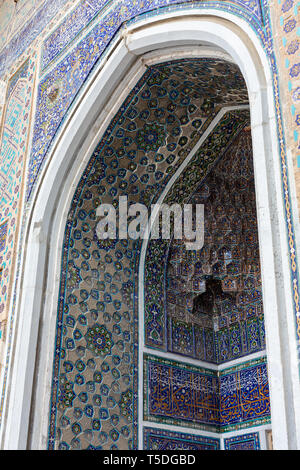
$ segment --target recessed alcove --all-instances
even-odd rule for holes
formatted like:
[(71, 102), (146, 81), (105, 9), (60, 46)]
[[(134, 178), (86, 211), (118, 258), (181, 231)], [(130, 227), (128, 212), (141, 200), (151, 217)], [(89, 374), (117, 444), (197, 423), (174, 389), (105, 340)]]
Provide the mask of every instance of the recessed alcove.
[[(246, 292), (260, 294), (259, 272), (252, 267), (258, 263), (254, 183), (247, 91), (241, 72), (233, 62), (215, 57), (193, 58), (163, 62), (149, 67), (125, 100), (96, 146), (77, 186), (69, 210), (63, 245), (57, 324), (57, 340), (61, 346), (54, 353), (50, 423), (53, 432), (50, 445), (60, 449), (97, 447), (112, 448), (136, 445), (137, 427), (138, 346), (137, 339), (140, 333), (137, 297), (137, 267), (142, 240), (127, 239), (99, 240), (96, 233), (98, 208), (100, 204), (111, 204), (117, 209), (120, 196), (128, 196), (128, 205), (138, 202), (147, 206), (156, 203), (168, 183), (171, 187), (164, 200), (168, 203), (204, 203), (206, 224), (203, 250), (186, 252), (183, 240), (177, 248), (172, 239), (149, 240), (145, 263), (145, 345), (152, 341), (158, 359), (161, 351), (196, 359), (203, 368), (203, 362), (219, 364), (263, 349), (260, 336), (244, 339), (253, 324), (263, 323), (262, 314), (253, 300), (252, 311), (245, 313), (248, 304), (240, 300), (245, 290), (244, 282), (253, 280), (253, 288)], [(180, 426), (219, 432), (238, 424), (224, 418), (224, 391), (214, 369), (203, 372), (210, 375), (213, 382), (209, 394), (205, 384), (199, 385), (200, 398), (193, 398), (194, 417), (180, 419)], [(212, 312), (193, 312), (191, 295), (208, 286), (213, 285), (214, 299)], [(238, 414), (241, 425), (254, 419), (264, 422), (269, 418), (268, 398), (266, 394), (259, 399), (264, 401), (265, 410), (257, 417), (254, 412)], [(207, 411), (202, 415), (201, 409), (210, 408), (211, 398), (214, 403), (214, 417)], [(177, 366), (183, 374), (189, 374), (189, 367), (183, 362)], [(160, 418), (149, 408), (148, 421)], [(149, 390), (152, 406), (155, 395), (150, 382)], [(265, 365), (251, 365), (251, 374)], [(168, 377), (167, 368), (161, 378), (163, 384)], [(236, 387), (243, 386), (236, 377)], [(169, 408), (175, 398), (170, 396)]]
[[(230, 11), (225, 19), (204, 16), (198, 21), (196, 10), (194, 19), (170, 18), (166, 34), (164, 21), (157, 25), (154, 17), (135, 30), (136, 24), (131, 25), (130, 40), (126, 33), (117, 47), (112, 66), (109, 54), (102, 73), (97, 67), (93, 80), (80, 96), (78, 108), (58, 133), (59, 141), (45, 170), (37, 194), (28, 233), (28, 256), (24, 263), (26, 286), (35, 275), (44, 288), (31, 299), (20, 294), (20, 351), (25, 367), (13, 366), (12, 397), (9, 403), (6, 440), (9, 444), (16, 435), (21, 446), (29, 439), (33, 447), (47, 441), (49, 448), (112, 448), (142, 447), (148, 432), (153, 436), (163, 430), (169, 439), (182, 433), (202, 441), (204, 447), (219, 440), (221, 431), (229, 434), (246, 432), (248, 426), (257, 426), (260, 433), (270, 424), (268, 385), (263, 345), (263, 327), (259, 335), (260, 345), (253, 341), (234, 344), (234, 360), (226, 342), (230, 329), (239, 325), (242, 339), (244, 329), (225, 303), (232, 297), (239, 312), (241, 305), (255, 307), (247, 318), (263, 320), (262, 310), (258, 315), (259, 295), (253, 297), (253, 288), (259, 291), (258, 256), (244, 249), (248, 263), (245, 267), (246, 283), (243, 290), (236, 275), (240, 258), (232, 246), (238, 244), (233, 235), (210, 253), (208, 263), (199, 260), (188, 263), (207, 277), (185, 278), (193, 282), (183, 303), (166, 302), (164, 297), (172, 293), (166, 281), (173, 242), (158, 246), (130, 243), (100, 243), (88, 232), (94, 232), (94, 211), (99, 201), (114, 201), (120, 193), (149, 204), (160, 199), (171, 202), (174, 195), (197, 199), (197, 191), (210, 192), (206, 181), (212, 174), (216, 155), (222, 158), (239, 137), (253, 141), (259, 235), (265, 311), (269, 333), (273, 332), (269, 345), (272, 392), (280, 409), (284, 409), (286, 392), (278, 379), (287, 363), (277, 359), (287, 355), (276, 335), (279, 315), (285, 316), (285, 309), (278, 310), (278, 298), (271, 296), (277, 284), (277, 258), (271, 255), (275, 220), (284, 218), (276, 204), (267, 205), (273, 190), (270, 181), (279, 175), (276, 157), (270, 164), (272, 152), (277, 157), (273, 126), (267, 115), (273, 102), (270, 92), (270, 72), (262, 50), (247, 26), (237, 35), (239, 24), (230, 25)], [(155, 73), (175, 64), (179, 57), (184, 66), (182, 72), (173, 68), (183, 78), (178, 80), (180, 86), (196, 64), (203, 76), (204, 63), (226, 62), (226, 78), (233, 71), (232, 82), (237, 84), (238, 93), (217, 92), (215, 103), (207, 96), (196, 105), (202, 112), (195, 118), (189, 119), (193, 107), (187, 112), (188, 119), (181, 113), (183, 104), (167, 113), (174, 117), (162, 122), (162, 109), (167, 109), (167, 99), (173, 104), (179, 95), (168, 90), (164, 96), (139, 95), (141, 78), (145, 72)], [(219, 315), (196, 314), (214, 321), (210, 331), (226, 338), (221, 351), (214, 339), (208, 342), (200, 335), (206, 356), (201, 359), (187, 334), (183, 333), (178, 349), (174, 350), (174, 327), (178, 314), (183, 327), (191, 331), (204, 326), (196, 323), (192, 300), (205, 292), (209, 279), (215, 279), (222, 289)], [(254, 422), (240, 415), (244, 403), (234, 406), (236, 421), (226, 406), (237, 388), (246, 393), (250, 382), (253, 400), (259, 389), (264, 402), (252, 408)], [(198, 398), (187, 404), (184, 416), (174, 412), (172, 400), (164, 401), (166, 394), (175, 399), (177, 385), (190, 393), (199, 393)], [(278, 411), (274, 443), (287, 442), (286, 426), (292, 428), (289, 417)], [(135, 61), (139, 54), (171, 45), (177, 46), (162, 57), (157, 51)], [(238, 226), (239, 221), (226, 214), (221, 221), (223, 228)], [(105, 347), (101, 351), (92, 349), (90, 338), (93, 333)], [(184, 55), (182, 44), (198, 41), (193, 53)], [(234, 187), (237, 195), (248, 190), (241, 177)], [(204, 54), (196, 56), (201, 39), (210, 41)], [(215, 79), (202, 82), (211, 83), (210, 95), (215, 92), (221, 82)], [(215, 230), (221, 220), (215, 214), (210, 221)], [(242, 73), (229, 55), (220, 53), (220, 46), (232, 54)], [(131, 108), (138, 108), (138, 118), (126, 113)], [(150, 113), (150, 118), (142, 114), (141, 102)], [(255, 420), (255, 410), (260, 410), (263, 421)], [(212, 427), (212, 408), (219, 426)], [(195, 74), (195, 93), (201, 81)], [(36, 344), (48, 345), (36, 353)], [(47, 364), (47, 375), (38, 372)], [(255, 345), (248, 356), (247, 350), (248, 344)], [(227, 86), (221, 66), (222, 84)], [(112, 86), (107, 76), (115, 78)], [(216, 51), (209, 45), (217, 42)], [(242, 72), (247, 80), (248, 95)], [(179, 268), (178, 278), (185, 272)], [(212, 67), (209, 75), (216, 77)], [(157, 403), (163, 405), (158, 413)], [(68, 252), (74, 259), (65, 258)], [(194, 66), (187, 70), (188, 62)]]

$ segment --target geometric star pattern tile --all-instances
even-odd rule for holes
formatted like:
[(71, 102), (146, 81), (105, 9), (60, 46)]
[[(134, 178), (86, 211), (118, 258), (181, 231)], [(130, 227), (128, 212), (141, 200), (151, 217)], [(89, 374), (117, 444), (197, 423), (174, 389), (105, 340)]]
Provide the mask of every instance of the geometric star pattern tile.
[[(119, 196), (127, 195), (129, 203), (140, 202), (148, 206), (162, 191), (166, 184), (192, 149), (223, 104), (238, 104), (247, 102), (247, 93), (244, 81), (236, 66), (218, 59), (187, 59), (150, 67), (128, 96), (97, 146), (75, 192), (68, 215), (61, 269), (61, 283), (58, 310), (49, 431), (49, 449), (84, 449), (88, 448), (121, 449), (137, 447), (137, 358), (138, 336), (137, 299), (137, 270), (140, 245), (134, 239), (98, 240), (95, 229), (97, 225), (96, 208), (102, 203), (111, 203), (117, 210)], [(235, 112), (223, 118), (220, 130), (227, 128), (229, 136), (246, 123), (248, 114)], [(48, 87), (49, 103), (56, 101), (58, 90)], [(229, 77), (224, 83), (224, 73)]]

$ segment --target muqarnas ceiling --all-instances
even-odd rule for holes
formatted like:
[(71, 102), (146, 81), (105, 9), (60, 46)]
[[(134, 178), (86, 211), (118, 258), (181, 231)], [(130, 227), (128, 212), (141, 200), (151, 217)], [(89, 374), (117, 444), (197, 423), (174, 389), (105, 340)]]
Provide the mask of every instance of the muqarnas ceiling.
[(168, 350), (210, 362), (221, 363), (264, 349), (265, 344), (258, 238), (251, 138), (250, 130), (245, 129), (237, 138), (190, 199), (190, 203), (204, 205), (205, 223), (204, 246), (200, 251), (186, 251), (183, 241), (173, 240), (169, 249), (166, 273), (166, 309), (168, 325)]

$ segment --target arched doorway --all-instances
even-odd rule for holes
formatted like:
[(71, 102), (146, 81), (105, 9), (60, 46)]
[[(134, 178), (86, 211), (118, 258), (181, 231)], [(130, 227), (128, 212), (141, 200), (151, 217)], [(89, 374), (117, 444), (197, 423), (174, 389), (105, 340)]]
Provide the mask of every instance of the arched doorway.
[[(270, 179), (266, 175), (266, 170), (265, 147), (260, 148), (261, 142), (269, 142), (270, 137), (274, 129), (271, 124), (263, 127), (261, 119), (265, 109), (263, 105), (262, 94), (262, 89), (267, 87), (265, 77), (261, 77), (259, 66), (261, 65), (258, 57), (254, 58), (249, 55), (249, 51), (243, 42), (231, 29), (212, 20), (204, 20), (201, 25), (194, 29), (190, 24), (184, 25), (181, 21), (180, 30), (182, 39), (178, 40), (178, 35), (173, 39), (174, 45), (179, 42), (181, 46), (187, 41), (191, 41), (190, 37), (194, 34), (195, 37), (203, 35), (214, 43), (221, 44), (227, 52), (231, 52), (242, 71), (246, 79), (250, 98), (251, 122), (253, 131), (254, 153), (254, 165), (256, 173), (257, 183), (257, 198), (259, 202), (258, 221), (259, 219), (259, 230), (265, 247), (262, 256), (262, 260), (264, 283), (266, 292), (274, 292), (274, 286), (276, 283), (275, 270), (273, 269), (274, 261), (272, 253), (272, 244), (268, 248), (265, 244), (267, 240), (274, 241), (271, 236), (271, 220), (269, 216), (269, 209), (267, 193), (271, 190), (269, 185), (265, 187), (265, 182)], [(278, 354), (281, 354), (279, 346), (280, 340), (278, 333), (278, 322), (273, 320), (267, 312), (278, 312), (277, 306), (277, 299), (266, 296), (265, 309), (267, 322), (267, 334), (272, 336), (272, 343), (269, 347), (269, 369), (271, 369), (271, 389), (273, 396), (279, 396), (284, 397), (283, 387), (272, 387), (272, 381), (277, 383), (282, 373), (281, 365), (285, 363), (281, 359), (278, 364)], [(59, 205), (57, 197), (53, 192), (53, 186), (50, 182), (51, 178), (56, 179), (58, 171), (54, 171), (51, 177), (51, 171), (47, 177), (50, 191), (48, 197), (44, 194), (41, 200), (38, 199), (34, 210), (37, 216), (33, 215), (33, 221), (35, 220), (31, 226), (32, 235), (28, 235), (34, 249), (36, 237), (33, 233), (35, 229), (39, 231), (39, 225), (35, 223), (42, 220), (42, 231), (46, 229), (47, 225), (50, 221), (56, 220), (56, 228), (60, 227), (59, 236), (53, 246), (57, 247), (58, 238), (60, 238), (59, 246), (62, 246), (62, 233), (64, 225), (61, 219), (61, 215), (56, 212), (54, 218), (52, 210), (45, 213), (47, 202), (51, 204), (53, 209)], [(37, 409), (42, 406), (41, 396), (45, 397), (49, 397), (49, 385), (50, 367), (48, 362), (48, 374), (47, 379), (35, 377), (37, 385), (35, 392), (37, 405), (32, 408), (34, 426), (31, 431), (29, 438), (33, 447), (37, 446), (41, 439), (45, 444), (45, 437), (46, 421), (37, 416)], [(10, 431), (7, 435), (7, 442), (8, 448), (10, 440), (17, 437), (18, 442), (22, 447), (28, 439), (27, 426), (23, 423), (28, 423), (29, 409), (28, 405), (24, 407), (24, 397), (13, 411), (9, 405), (7, 426)], [(28, 325), (27, 330), (27, 337), (23, 335), (23, 340), (18, 347), (27, 349), (24, 357), (27, 365), (24, 369), (25, 378), (24, 374), (15, 375), (15, 384), (23, 381), (23, 389), (28, 385), (28, 392), (31, 397), (31, 388), (30, 384), (34, 373), (35, 353), (34, 341), (29, 343), (29, 338), (36, 338), (38, 325), (31, 321)], [(146, 28), (142, 37), (139, 30), (136, 34), (136, 43), (133, 33), (130, 38), (130, 47), (135, 47), (135, 53), (143, 53), (154, 48), (157, 40), (163, 46), (169, 46), (172, 41), (172, 32), (169, 31), (168, 38), (164, 37), (164, 32), (161, 26), (153, 26), (154, 30), (153, 29), (147, 37), (148, 32)], [(47, 345), (38, 357), (38, 362), (37, 367), (39, 367), (45, 358), (49, 351), (53, 351), (53, 346), (50, 345), (52, 339), (53, 344), (54, 327), (55, 319), (54, 309), (55, 302), (52, 300), (48, 305), (46, 300), (48, 315), (41, 323), (42, 329), (40, 332), (45, 338), (51, 336)], [(288, 436), (288, 432), (285, 431), (291, 424), (287, 418), (285, 410), (285, 400), (280, 401), (282, 408), (275, 418), (276, 424), (276, 431), (274, 435), (275, 441), (277, 440), (278, 446), (287, 446)], [(52, 284), (58, 294), (58, 283), (54, 273), (57, 273), (58, 266), (57, 249), (55, 256), (51, 257), (54, 249), (50, 248), (48, 261), (50, 260), (48, 276), (52, 278)], [(36, 289), (34, 295), (35, 306), (32, 312), (32, 321), (35, 313), (39, 318), (40, 312), (36, 305), (41, 305), (49, 295), (53, 296), (53, 289), (46, 290), (46, 297)], [(43, 260), (42, 266), (45, 266), (45, 246), (43, 242), (37, 253), (37, 261)], [(79, 144), (79, 135), (75, 135), (76, 131), (74, 126), (68, 137), (69, 141), (74, 146), (75, 139)], [(89, 98), (92, 102), (96, 103), (95, 96), (91, 96), (85, 100), (84, 106), (88, 106), (90, 119), (92, 119), (93, 109), (87, 104)], [(12, 385), (13, 391), (12, 404), (18, 394), (16, 385)], [(82, 170), (77, 167), (76, 171), (78, 180)], [(247, 71), (241, 57), (250, 65)], [(215, 34), (207, 36), (207, 31), (213, 30)], [(254, 92), (257, 92), (257, 100), (252, 100)], [(19, 424), (12, 429), (12, 422), (16, 423), (16, 419)], [(46, 322), (50, 327), (46, 334), (45, 330)], [(178, 23), (173, 31), (178, 33)], [(123, 58), (124, 65), (125, 50), (123, 49), (120, 56), (124, 53)], [(279, 428), (278, 425), (279, 421), (285, 424)], [(66, 172), (67, 160), (63, 163)], [(272, 170), (276, 174), (277, 169), (272, 166)], [(268, 268), (266, 272), (266, 259), (268, 259)], [(277, 218), (283, 215), (277, 211)], [(262, 157), (261, 162), (258, 157), (261, 152)], [(266, 276), (267, 271), (274, 274)], [(69, 194), (69, 199), (73, 193), (73, 189)], [(22, 301), (23, 309), (24, 307), (25, 297)], [(259, 184), (258, 180), (263, 181), (264, 184)], [(39, 234), (38, 246), (41, 240)], [(216, 28), (211, 29), (213, 23)], [(30, 355), (34, 359), (30, 362)], [(154, 60), (151, 56), (148, 61)], [(284, 383), (280, 378), (279, 383)], [(264, 104), (268, 108), (268, 102)], [(49, 315), (49, 307), (52, 313)], [(45, 233), (48, 235), (48, 228)], [(258, 166), (261, 171), (257, 171)], [(294, 386), (289, 382), (292, 388)], [(221, 35), (226, 31), (225, 35)], [(118, 72), (122, 73), (122, 69)], [(242, 52), (245, 52), (244, 57)], [(118, 52), (120, 55), (120, 48)], [(28, 375), (25, 374), (29, 371)], [(157, 58), (155, 60), (159, 62)]]
[[(191, 187), (194, 182), (198, 185), (225, 149), (249, 122), (246, 87), (238, 68), (230, 62), (214, 58), (186, 59), (151, 66), (133, 89), (117, 113), (94, 151), (90, 161), (76, 189), (69, 213), (63, 248), (63, 252), (56, 337), (56, 348), (52, 386), (49, 446), (59, 448), (94, 448), (121, 449), (142, 446), (138, 442), (138, 386), (142, 378), (138, 376), (139, 336), (143, 323), (139, 319), (136, 295), (138, 287), (138, 275), (140, 243), (126, 235), (122, 238), (99, 240), (97, 236), (97, 211), (101, 204), (110, 204), (119, 210), (120, 197), (127, 197), (128, 211), (133, 202), (148, 206), (157, 201), (165, 186), (186, 159), (191, 160), (186, 169), (188, 176), (173, 181), (170, 192), (179, 186), (182, 196), (188, 191), (183, 186)], [(146, 263), (145, 274), (149, 289), (146, 298), (155, 291), (154, 298), (147, 300), (154, 310), (159, 310), (163, 301), (158, 292), (159, 277), (157, 273), (149, 284), (149, 276), (153, 274), (153, 254), (151, 268)], [(226, 113), (215, 127), (212, 122), (219, 112), (229, 107), (237, 109)], [(260, 411), (260, 416), (268, 423), (269, 417), (268, 396), (265, 396), (265, 412)], [(198, 140), (210, 126), (211, 130), (201, 146)], [(158, 325), (150, 335), (153, 341)], [(182, 202), (177, 195), (172, 202)], [(224, 87), (223, 75), (228, 78)], [(198, 151), (193, 150), (197, 143)], [(218, 424), (212, 428), (218, 430)]]

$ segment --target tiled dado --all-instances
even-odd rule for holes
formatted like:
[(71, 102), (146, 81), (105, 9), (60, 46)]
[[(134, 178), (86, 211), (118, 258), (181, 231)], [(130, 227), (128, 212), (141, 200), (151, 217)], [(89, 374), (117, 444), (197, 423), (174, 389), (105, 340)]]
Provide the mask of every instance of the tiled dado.
[[(191, 450), (195, 451), (202, 450), (220, 450), (220, 439), (204, 436), (179, 432), (156, 428), (144, 427), (143, 432), (143, 448), (146, 450), (152, 450), (159, 451), (174, 450), (178, 451)], [(224, 439), (224, 450), (260, 450), (261, 448), (259, 432), (252, 432), (250, 433), (244, 434)]]
[(285, 129), (288, 140), (288, 147), (292, 153), (294, 162), (296, 186), (298, 201), (298, 206), (300, 209), (300, 172), (296, 169), (300, 168), (300, 88), (299, 84), (300, 70), (300, 17), (299, 13), (300, 5), (299, 1), (295, 0), (275, 0), (272, 3), (273, 31), (276, 48), (276, 54), (278, 57), (278, 63), (280, 67), (279, 80), (282, 100), (282, 104), (284, 108), (284, 117)]

